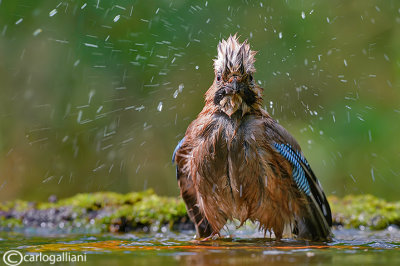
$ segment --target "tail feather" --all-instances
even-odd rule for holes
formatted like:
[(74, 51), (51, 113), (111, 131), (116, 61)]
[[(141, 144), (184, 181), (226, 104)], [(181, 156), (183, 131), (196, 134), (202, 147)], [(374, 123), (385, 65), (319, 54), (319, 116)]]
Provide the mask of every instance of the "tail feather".
[(305, 210), (300, 213), (302, 214), (295, 217), (295, 227), (293, 231), (299, 238), (313, 240), (328, 240), (331, 238), (331, 234), (330, 227), (327, 221), (324, 216), (321, 212), (321, 210), (313, 198), (308, 198), (308, 204), (306, 205)]
[(332, 226), (332, 218), (330, 206), (320, 183), (311, 169), (309, 165), (306, 165), (302, 164), (302, 166), (305, 172), (306, 172), (306, 176), (310, 186), (312, 203), (310, 201), (310, 204), (316, 207), (318, 212), (318, 213), (323, 214), (322, 215), (329, 227)]
[(306, 174), (305, 175), (307, 179), (311, 193), (308, 195), (306, 195), (307, 201), (305, 208), (301, 213), (302, 215), (296, 218), (297, 227), (298, 233), (297, 232), (298, 237), (305, 239), (316, 240), (329, 240), (331, 237), (331, 232), (330, 228), (332, 224), (331, 210), (329, 204), (321, 186), (319, 182), (308, 164), (301, 163), (302, 167)]

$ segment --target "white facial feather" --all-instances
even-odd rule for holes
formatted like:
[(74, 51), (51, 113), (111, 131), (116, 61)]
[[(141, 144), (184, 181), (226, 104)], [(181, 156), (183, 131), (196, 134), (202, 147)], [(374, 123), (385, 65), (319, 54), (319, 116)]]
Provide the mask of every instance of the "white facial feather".
[(246, 39), (243, 43), (239, 43), (238, 38), (235, 33), (234, 37), (230, 35), (227, 40), (222, 40), (218, 45), (218, 54), (217, 59), (214, 59), (214, 69), (216, 73), (224, 74), (228, 74), (231, 72), (237, 72), (243, 74), (251, 74), (255, 72), (254, 61), (255, 63), (255, 56), (256, 52), (251, 50), (249, 45)]

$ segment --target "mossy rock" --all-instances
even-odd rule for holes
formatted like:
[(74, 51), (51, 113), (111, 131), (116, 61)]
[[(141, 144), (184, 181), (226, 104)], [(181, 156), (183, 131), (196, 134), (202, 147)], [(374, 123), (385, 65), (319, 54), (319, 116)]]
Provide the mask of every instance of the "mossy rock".
[(334, 224), (343, 226), (347, 228), (368, 228), (374, 230), (386, 229), (390, 225), (395, 225), (400, 226), (400, 202), (388, 202), (371, 195), (349, 195), (341, 199), (331, 195), (328, 199), (332, 208), (333, 220)]
[(120, 194), (112, 192), (102, 192), (78, 194), (72, 197), (60, 200), (56, 202), (47, 202), (31, 203), (19, 200), (12, 202), (7, 202), (0, 204), (0, 229), (15, 229), (25, 227), (47, 227), (73, 231), (77, 228), (83, 228), (84, 230), (101, 232), (114, 231), (124, 232), (157, 226), (158, 227), (166, 225), (171, 227), (188, 220), (184, 203), (180, 199), (172, 197), (164, 197), (156, 195), (153, 190), (148, 190), (141, 192), (134, 192), (126, 194)]
[[(166, 226), (170, 228), (187, 229), (193, 227), (187, 215), (185, 205), (181, 199), (173, 197), (164, 197), (156, 195), (152, 189), (140, 192), (134, 192), (126, 194), (120, 194), (113, 192), (102, 192), (78, 194), (72, 197), (53, 202), (39, 202), (35, 203), (18, 200), (0, 203), (0, 230), (23, 230), (27, 228), (35, 228), (54, 229), (69, 232), (124, 232), (137, 230), (150, 231), (158, 230)], [(328, 197), (331, 205), (334, 225), (349, 228), (369, 228), (375, 230), (383, 229), (392, 224), (400, 226), (400, 202), (388, 202), (370, 195), (350, 195), (340, 199), (334, 196)]]

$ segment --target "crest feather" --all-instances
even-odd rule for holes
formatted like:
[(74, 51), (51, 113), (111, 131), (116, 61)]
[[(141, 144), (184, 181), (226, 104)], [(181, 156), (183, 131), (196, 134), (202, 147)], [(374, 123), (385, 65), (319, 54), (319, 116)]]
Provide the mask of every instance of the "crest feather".
[(235, 35), (230, 35), (227, 40), (222, 40), (218, 45), (218, 54), (217, 59), (214, 59), (214, 69), (216, 73), (227, 74), (231, 72), (238, 72), (242, 74), (251, 74), (255, 72), (254, 61), (255, 63), (255, 56), (256, 52), (251, 50), (250, 46), (247, 42), (247, 38), (243, 43), (239, 43), (238, 38), (235, 33)]

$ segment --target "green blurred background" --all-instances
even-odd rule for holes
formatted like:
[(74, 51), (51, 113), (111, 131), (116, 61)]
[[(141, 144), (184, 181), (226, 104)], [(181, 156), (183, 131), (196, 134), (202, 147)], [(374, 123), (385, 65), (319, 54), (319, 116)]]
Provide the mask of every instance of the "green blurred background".
[(178, 195), (174, 167), (171, 163), (171, 156), (175, 146), (203, 106), (203, 95), (213, 80), (212, 60), (216, 55), (216, 47), (220, 39), (236, 33), (249, 40), (253, 49), (258, 51), (255, 78), (265, 89), (264, 100), (267, 110), (296, 137), (328, 194), (371, 193), (391, 200), (399, 199), (400, 177), (400, 2), (396, 0), (291, 1), (156, 1), (90, 0), (86, 1), (2, 0), (0, 4), (0, 201), (24, 198), (30, 200), (45, 200), (52, 194), (62, 197), (81, 192), (104, 190), (127, 192), (152, 187), (158, 194)]

